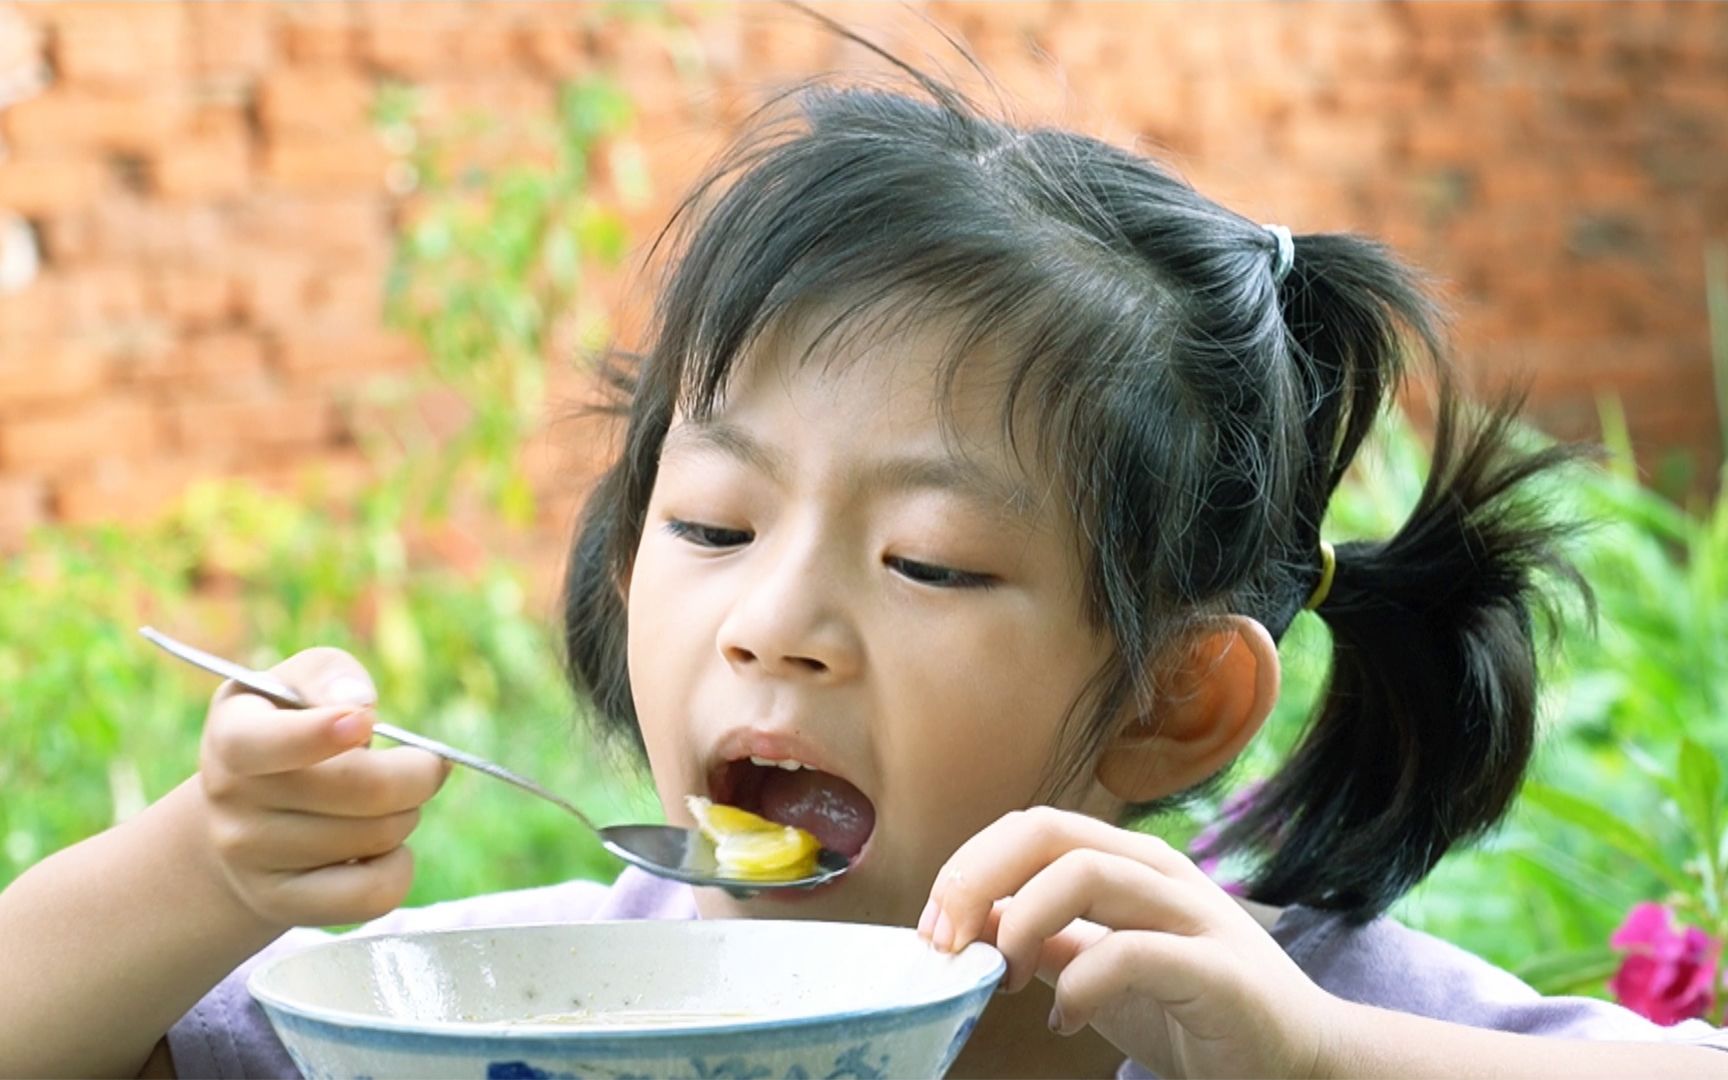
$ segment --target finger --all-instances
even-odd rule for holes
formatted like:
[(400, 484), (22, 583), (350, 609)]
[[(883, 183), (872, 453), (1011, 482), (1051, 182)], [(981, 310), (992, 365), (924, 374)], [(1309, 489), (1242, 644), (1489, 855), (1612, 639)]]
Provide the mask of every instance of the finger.
[(1085, 920), (1077, 920), (1042, 942), (1038, 965), (1037, 978), (1054, 987), (1061, 975), (1076, 957), (1114, 932), (1107, 928)]
[[(1188, 935), (1207, 928), (1211, 911), (1205, 895), (1186, 882), (1178, 881), (1135, 859), (1087, 848), (1069, 850), (1035, 875), (1001, 908), (994, 943), (1009, 965), (1003, 984), (1011, 992), (1020, 989), (1039, 973), (1043, 942), (1081, 918), (1113, 930), (1152, 930)], [(1221, 902), (1234, 906), (1220, 891)]]
[(412, 882), (413, 860), (409, 847), (401, 846), (377, 858), (328, 866), (310, 872), (287, 875), (277, 883), (271, 907), (285, 915), (291, 924), (322, 926), (368, 921), (392, 910), (401, 904)]
[[(1084, 919), (1075, 919), (1059, 931), (1047, 936), (1038, 943), (1038, 953), (1034, 973), (1038, 979), (1053, 986), (1062, 972), (1075, 956), (1113, 931)], [(991, 916), (979, 939), (995, 946), (1001, 917), (1011, 900), (1003, 899), (994, 904)], [(1018, 993), (1026, 984), (1010, 985), (1006, 977), (998, 988), (1003, 994)]]
[[(977, 940), (994, 945), (996, 928), (1002, 912), (1008, 903), (1008, 899), (1004, 898), (994, 902), (985, 924), (978, 934)], [(915, 928), (918, 936), (927, 941), (932, 940), (932, 932), (939, 910), (934, 898), (928, 901)]]
[(338, 863), (381, 856), (400, 846), (418, 825), (420, 814), (417, 808), (377, 818), (337, 818), (314, 814), (283, 812), (243, 820), (225, 819), (212, 824), (214, 843), (229, 863), (265, 872), (310, 870)]
[[(1181, 1014), (1183, 1004), (1193, 1002), (1227, 984), (1223, 951), (1208, 939), (1146, 931), (1110, 932), (1073, 957), (1056, 980), (1052, 1028), (1067, 1036), (1102, 1019), (1100, 1015), (1131, 997), (1150, 998), (1163, 1009)], [(1207, 1006), (1230, 1022), (1240, 1015), (1213, 1002)]]
[(246, 777), (279, 773), (310, 766), (366, 742), (370, 738), (372, 711), (343, 705), (302, 710), (282, 709), (253, 694), (236, 694), (212, 707), (204, 733), (204, 754), (229, 775)]
[(1199, 882), (1207, 880), (1192, 862), (1159, 837), (1117, 828), (1085, 815), (1040, 806), (1007, 814), (964, 843), (946, 863), (931, 893), (937, 912), (931, 939), (938, 948), (957, 949), (974, 939), (986, 921), (992, 901), (1015, 893), (1037, 872), (1071, 849), (1086, 847), (1134, 859), (1174, 879)]
[[(366, 668), (349, 653), (335, 647), (321, 646), (302, 650), (270, 668), (268, 672), (296, 691), (311, 705), (370, 705), (377, 703), (377, 692)], [(232, 683), (225, 683), (217, 692), (217, 701), (246, 691)]]
[(252, 797), (258, 804), (272, 809), (359, 818), (377, 817), (419, 807), (439, 791), (449, 775), (450, 765), (445, 760), (418, 748), (403, 746), (345, 752), (301, 770), (255, 778)]

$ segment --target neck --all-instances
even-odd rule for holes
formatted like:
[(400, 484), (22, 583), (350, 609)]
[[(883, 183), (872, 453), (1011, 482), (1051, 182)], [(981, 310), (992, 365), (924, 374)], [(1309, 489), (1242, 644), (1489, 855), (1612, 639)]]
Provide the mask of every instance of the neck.
[(1048, 1016), (1054, 1002), (1054, 989), (1036, 980), (1016, 995), (997, 995), (992, 998), (977, 1026), (947, 1076), (956, 1078), (991, 1077), (1039, 1078), (1044, 1077), (1095, 1078), (1114, 1077), (1125, 1056), (1089, 1026), (1071, 1037), (1058, 1036), (1048, 1028)]

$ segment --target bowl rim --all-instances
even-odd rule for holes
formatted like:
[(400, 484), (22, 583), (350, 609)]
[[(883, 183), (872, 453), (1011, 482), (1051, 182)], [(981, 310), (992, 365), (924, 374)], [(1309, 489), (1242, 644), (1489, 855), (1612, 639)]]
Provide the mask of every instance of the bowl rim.
[(912, 929), (895, 925), (817, 920), (730, 919), (611, 919), (569, 922), (537, 922), (341, 935), (269, 959), (252, 971), (246, 981), (247, 991), (260, 1005), (298, 1019), (344, 1030), (399, 1034), (426, 1034), (442, 1038), (528, 1040), (579, 1035), (597, 1042), (614, 1040), (623, 1042), (764, 1031), (784, 1031), (869, 1019), (897, 1018), (905, 1022), (927, 1013), (940, 1013), (976, 995), (987, 995), (1006, 973), (1006, 961), (991, 944), (974, 940), (953, 957), (988, 953), (994, 959), (978, 977), (952, 991), (932, 997), (883, 1008), (831, 1010), (796, 1016), (678, 1026), (613, 1027), (512, 1021), (415, 1021), (291, 1001), (263, 985), (276, 969), (312, 953), (391, 939), (417, 939), (534, 930), (581, 930), (588, 927), (687, 924), (701, 925), (782, 923), (804, 927), (833, 927), (904, 932)]

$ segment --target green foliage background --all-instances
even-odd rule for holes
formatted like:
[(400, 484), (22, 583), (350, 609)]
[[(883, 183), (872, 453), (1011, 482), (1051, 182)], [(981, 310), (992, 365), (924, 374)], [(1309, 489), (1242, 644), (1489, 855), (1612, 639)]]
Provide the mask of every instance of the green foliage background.
[[(546, 411), (544, 357), (560, 317), (572, 308), (585, 269), (617, 263), (625, 247), (620, 217), (594, 197), (591, 170), (604, 140), (629, 126), (630, 103), (605, 79), (566, 85), (554, 116), (499, 124), (475, 115), (433, 122), (412, 87), (389, 87), (376, 101), (376, 123), (419, 181), (390, 275), (389, 319), (421, 344), (430, 363), (413, 379), (376, 382), (358, 401), (379, 479), (350, 505), (335, 503), (317, 474), (295, 495), (273, 495), (235, 482), (204, 484), (149, 526), (42, 529), (21, 556), (0, 562), (0, 705), (6, 749), (0, 771), (0, 885), (49, 853), (127, 817), (192, 773), (212, 678), (167, 659), (135, 633), (145, 623), (260, 668), (312, 644), (338, 645), (363, 660), (377, 681), (384, 718), (511, 765), (581, 802), (601, 819), (652, 820), (659, 810), (631, 765), (593, 750), (559, 669), (552, 611), (529, 610), (524, 568), (496, 555), (464, 574), (420, 553), (456, 512), (506, 541), (532, 525), (538, 510), (518, 452)], [(458, 769), (414, 836), (418, 870), (410, 904), (617, 872), (589, 835), (556, 808)], [(415, 404), (430, 392), (458, 396), (466, 411), (456, 431), (430, 429)], [(451, 164), (492, 159), (490, 167)]]
[[(445, 129), (429, 124), (411, 87), (380, 94), (376, 119), (420, 184), (391, 275), (391, 321), (419, 341), (431, 361), (419, 379), (370, 387), (365, 405), (384, 419), (371, 444), (380, 479), (355, 502), (334, 507), (315, 474), (301, 493), (280, 497), (230, 483), (202, 486), (152, 526), (43, 530), (0, 571), (0, 886), (46, 855), (127, 817), (190, 775), (212, 679), (160, 656), (134, 632), (146, 622), (261, 668), (311, 643), (350, 649), (377, 677), (386, 718), (514, 766), (613, 821), (657, 816), (644, 776), (592, 747), (558, 669), (554, 612), (529, 609), (523, 568), (501, 557), (463, 573), (414, 553), (456, 511), (484, 516), (502, 536), (529, 527), (538, 511), (517, 451), (545, 413), (545, 363), (559, 319), (579, 296), (585, 267), (615, 265), (629, 245), (619, 218), (593, 195), (595, 168), (610, 167), (613, 186), (639, 184), (626, 155), (602, 153), (630, 124), (630, 102), (604, 79), (566, 86), (552, 119), (529, 119), (502, 132), (530, 151), (485, 168), (453, 165), (501, 133), (497, 123), (476, 117)], [(1601, 522), (1577, 547), (1600, 604), (1597, 633), (1575, 609), (1547, 658), (1546, 734), (1531, 784), (1507, 825), (1479, 847), (1451, 858), (1399, 908), (1398, 915), (1519, 972), (1543, 990), (1600, 993), (1614, 962), (1605, 940), (1636, 900), (1671, 899), (1689, 919), (1723, 934), (1727, 852), (1719, 762), (1728, 744), (1728, 501), (1686, 507), (1638, 483), (1616, 409), (1604, 403), (1612, 463), (1540, 493), (1566, 511)], [(416, 903), (615, 873), (616, 866), (560, 811), (458, 769), (417, 832)], [(1334, 504), (1329, 536), (1389, 535), (1414, 500), (1425, 471), (1421, 443), (1393, 416)], [(1243, 782), (1271, 770), (1298, 730), (1325, 676), (1327, 637), (1318, 619), (1301, 618), (1283, 643), (1287, 691), (1269, 730), (1238, 771)], [(457, 393), (468, 408), (461, 430), (435, 434), (417, 422), (412, 402), (430, 390)], [(1194, 835), (1211, 807), (1154, 823), (1177, 842)], [(574, 340), (592, 343), (605, 328), (576, 326)]]

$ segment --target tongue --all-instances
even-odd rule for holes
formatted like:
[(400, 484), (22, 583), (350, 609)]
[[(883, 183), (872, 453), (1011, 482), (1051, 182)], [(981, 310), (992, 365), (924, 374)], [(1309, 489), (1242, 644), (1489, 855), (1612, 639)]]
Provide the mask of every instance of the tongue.
[(826, 848), (849, 857), (856, 857), (873, 831), (875, 814), (873, 804), (858, 788), (842, 778), (813, 769), (787, 771), (775, 769), (763, 780), (757, 813), (770, 820), (809, 831)]

